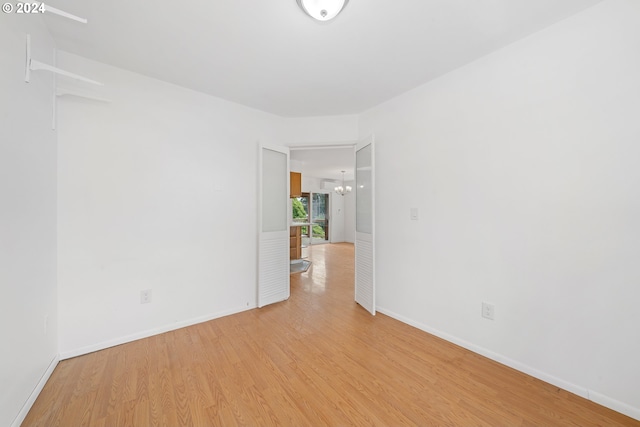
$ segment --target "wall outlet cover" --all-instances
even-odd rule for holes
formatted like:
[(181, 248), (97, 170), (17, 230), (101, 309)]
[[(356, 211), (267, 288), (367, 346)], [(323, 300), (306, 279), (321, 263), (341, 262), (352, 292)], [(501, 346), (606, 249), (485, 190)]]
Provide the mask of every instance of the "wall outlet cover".
[(140, 303), (143, 304), (150, 303), (152, 299), (152, 290), (150, 289), (146, 290), (142, 290), (140, 293)]
[(482, 302), (482, 317), (490, 320), (494, 320), (495, 316), (495, 307), (492, 303)]

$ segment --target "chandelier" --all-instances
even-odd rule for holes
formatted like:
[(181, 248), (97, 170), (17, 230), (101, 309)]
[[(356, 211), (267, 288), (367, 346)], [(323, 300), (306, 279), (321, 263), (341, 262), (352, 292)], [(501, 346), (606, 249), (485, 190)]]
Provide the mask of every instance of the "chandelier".
[(351, 192), (352, 188), (351, 186), (345, 186), (344, 181), (344, 176), (346, 171), (341, 171), (342, 173), (342, 185), (335, 187), (334, 190), (339, 195), (343, 196), (348, 193)]

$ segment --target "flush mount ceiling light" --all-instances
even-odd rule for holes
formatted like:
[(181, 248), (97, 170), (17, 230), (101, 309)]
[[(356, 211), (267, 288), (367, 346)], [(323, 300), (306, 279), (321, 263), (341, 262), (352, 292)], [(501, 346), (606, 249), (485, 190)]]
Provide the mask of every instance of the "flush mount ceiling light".
[(345, 7), (349, 0), (297, 0), (298, 4), (303, 11), (313, 18), (319, 21), (328, 21), (336, 17), (342, 10)]

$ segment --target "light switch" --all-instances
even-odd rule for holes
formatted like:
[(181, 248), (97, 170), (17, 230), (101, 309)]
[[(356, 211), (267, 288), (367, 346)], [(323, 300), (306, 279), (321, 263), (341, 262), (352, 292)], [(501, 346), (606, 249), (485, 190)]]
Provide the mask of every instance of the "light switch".
[(410, 219), (413, 220), (418, 220), (419, 218), (419, 212), (418, 208), (410, 208)]

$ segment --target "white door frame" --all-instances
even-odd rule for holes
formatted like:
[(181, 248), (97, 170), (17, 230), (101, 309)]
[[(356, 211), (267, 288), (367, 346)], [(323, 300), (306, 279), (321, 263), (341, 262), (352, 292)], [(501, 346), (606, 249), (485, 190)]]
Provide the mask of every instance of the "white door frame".
[[(322, 144), (310, 146), (300, 145), (296, 145), (290, 146), (290, 150), (305, 149), (327, 149), (345, 147), (353, 147), (355, 153), (366, 145), (371, 144), (372, 148), (372, 182), (373, 186), (371, 196), (372, 233), (358, 233), (356, 224), (355, 249), (356, 253), (355, 262), (355, 276), (354, 291), (356, 301), (375, 316), (376, 310), (375, 285), (375, 152), (374, 135), (371, 135), (356, 143), (350, 143)], [(357, 169), (355, 164), (354, 169), (357, 175)], [(357, 183), (355, 191), (357, 192)]]

